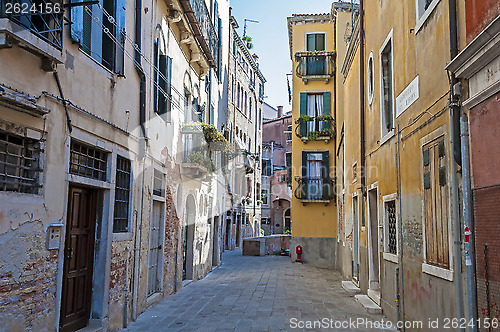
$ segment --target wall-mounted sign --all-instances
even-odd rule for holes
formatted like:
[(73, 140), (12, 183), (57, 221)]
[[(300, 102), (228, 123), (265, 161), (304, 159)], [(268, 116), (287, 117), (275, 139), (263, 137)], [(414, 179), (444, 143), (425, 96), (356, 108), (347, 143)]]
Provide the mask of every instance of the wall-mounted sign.
[(396, 117), (398, 117), (416, 101), (419, 97), (419, 76), (417, 75), (413, 81), (396, 97)]

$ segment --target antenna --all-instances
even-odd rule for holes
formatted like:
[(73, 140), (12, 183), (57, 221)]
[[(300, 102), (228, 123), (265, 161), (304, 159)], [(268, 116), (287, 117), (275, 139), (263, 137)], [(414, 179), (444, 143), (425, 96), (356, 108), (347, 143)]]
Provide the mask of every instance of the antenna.
[(244, 27), (243, 38), (246, 37), (247, 22), (256, 23), (257, 23), (258, 25), (259, 21), (248, 19), (245, 18), (244, 21)]

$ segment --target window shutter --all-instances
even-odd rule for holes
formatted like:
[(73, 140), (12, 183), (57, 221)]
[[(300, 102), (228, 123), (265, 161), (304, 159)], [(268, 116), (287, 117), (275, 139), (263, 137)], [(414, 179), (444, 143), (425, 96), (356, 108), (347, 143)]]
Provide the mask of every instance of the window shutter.
[[(74, 42), (81, 43), (83, 38), (83, 18), (84, 12), (83, 14), (84, 9), (83, 6), (79, 5), (77, 6), (71, 7), (71, 18), (70, 16), (71, 22), (70, 28), (71, 32), (71, 38)], [(71, 0), (71, 3), (76, 3), (80, 2), (80, 0)], [(89, 14), (84, 14), (87, 15)]]
[(300, 196), (303, 200), (307, 198), (307, 153), (306, 151), (302, 151), (302, 181), (300, 184), (301, 188), (300, 186), (299, 190), (301, 194)]
[(153, 88), (154, 94), (154, 102), (153, 100), (154, 106), (154, 111), (158, 113), (158, 103), (159, 93), (158, 89), (159, 83), (158, 79), (159, 77), (159, 63), (158, 58), (159, 54), (159, 43), (158, 38), (154, 43), (154, 57), (153, 61), (154, 67), (154, 80), (153, 78), (154, 84)]
[(324, 200), (328, 200), (332, 197), (330, 182), (330, 172), (329, 155), (329, 151), (324, 151), (323, 154), (322, 176), (322, 190), (323, 198)]
[(159, 77), (159, 90), (160, 88), (159, 95), (158, 110), (158, 114), (163, 114), (166, 112), (167, 102), (166, 104), (167, 99), (166, 94), (166, 86), (167, 68), (167, 56), (163, 54), (159, 54), (159, 72), (163, 75)]
[[(330, 112), (331, 104), (331, 93), (329, 92), (324, 92), (323, 95), (323, 115), (330, 115), (331, 111)], [(331, 125), (330, 121), (323, 121), (322, 128), (322, 129), (326, 130), (330, 130), (332, 129), (330, 123)]]
[[(301, 93), (300, 94), (300, 115), (307, 115), (307, 93), (303, 92)], [(307, 135), (307, 123), (305, 122), (301, 122), (300, 125), (300, 136), (302, 137), (306, 137)]]
[(116, 36), (120, 44), (115, 46), (116, 50), (115, 72), (120, 75), (124, 75), (124, 53), (123, 49), (125, 46), (125, 24), (126, 4), (126, 0), (116, 0), (116, 16), (115, 14), (117, 26)]
[(171, 109), (172, 105), (171, 101), (172, 97), (171, 89), (172, 73), (172, 58), (167, 56), (167, 62), (166, 79), (167, 77), (166, 86), (166, 92), (168, 96), (168, 98), (166, 101), (166, 106), (167, 104), (166, 111), (168, 116), (167, 117), (167, 121), (171, 121)]

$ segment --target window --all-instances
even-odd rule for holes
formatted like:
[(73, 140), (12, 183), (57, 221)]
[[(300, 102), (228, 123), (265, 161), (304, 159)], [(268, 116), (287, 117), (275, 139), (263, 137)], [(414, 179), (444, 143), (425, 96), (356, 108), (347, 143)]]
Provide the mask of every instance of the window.
[(330, 121), (321, 120), (320, 116), (326, 115), (330, 115), (331, 96), (330, 92), (325, 92), (321, 94), (310, 94), (303, 91), (300, 95), (300, 115), (309, 118), (309, 121), (302, 121), (300, 125), (300, 137), (307, 137), (309, 132), (331, 131)]
[(250, 96), (249, 101), (249, 113), (248, 111), (249, 120), (253, 119), (252, 118), (252, 100)]
[(262, 189), (261, 195), (262, 197), (263, 205), (267, 205), (269, 204), (268, 195), (269, 197), (268, 193), (270, 192), (266, 189)]
[[(392, 198), (384, 201), (384, 220), (385, 232), (384, 251), (390, 254), (397, 255), (398, 253), (397, 225), (396, 210), (396, 200)], [(395, 196), (394, 194), (390, 196)]]
[(330, 199), (332, 193), (330, 184), (329, 151), (319, 152), (314, 152), (302, 151), (302, 172), (301, 199), (314, 200), (323, 200)]
[(447, 173), (446, 166), (447, 164), (445, 148), (445, 139), (442, 137), (428, 144), (423, 147), (423, 184), (424, 206), (425, 243), (426, 253), (426, 263), (448, 269), (449, 265), (448, 211), (448, 196)]
[(270, 225), (271, 221), (270, 223), (270, 218), (264, 217), (262, 217), (261, 220), (261, 224), (266, 225)]
[(115, 200), (114, 207), (113, 230), (114, 233), (125, 232), (129, 232), (129, 213), (131, 185), (131, 163), (128, 159), (118, 156), (117, 158), (116, 179)]
[(39, 183), (40, 161), (40, 141), (16, 135), (0, 130), (0, 191), (9, 191), (32, 194), (38, 194)]
[(287, 173), (287, 183), (288, 187), (291, 187), (292, 183), (292, 154), (291, 152), (287, 152), (286, 154), (285, 152), (285, 161)]
[(156, 113), (162, 117), (165, 121), (170, 122), (171, 120), (171, 101), (172, 97), (171, 88), (171, 82), (172, 76), (171, 72), (172, 64), (172, 58), (165, 55), (163, 49), (160, 44), (160, 39), (157, 39), (154, 44), (154, 66), (155, 70), (154, 75), (154, 109)]
[(393, 130), (394, 126), (394, 109), (393, 86), (394, 88), (393, 79), (393, 59), (392, 36), (392, 30), (380, 51), (381, 71), (381, 108), (382, 130), (382, 138)]
[(287, 135), (287, 140), (290, 141), (292, 140), (292, 134), (293, 128), (292, 130), (292, 125), (288, 125), (287, 127), (287, 131), (285, 132)]
[(73, 174), (90, 178), (102, 181), (106, 181), (107, 173), (107, 153), (90, 146), (73, 141), (71, 141), (70, 152), (70, 173)]
[[(63, 26), (64, 10), (62, 1), (58, 0), (31, 0), (15, 1), (1, 1), (0, 17), (6, 17), (20, 25), (28, 29), (42, 39), (57, 48), (62, 49)], [(31, 11), (42, 9), (43, 15), (37, 14), (33, 15)], [(21, 5), (17, 10), (15, 5)]]
[(155, 169), (154, 172), (153, 189), (153, 193), (154, 195), (164, 197), (165, 192), (163, 187), (164, 177), (163, 173), (158, 170)]
[(262, 175), (267, 176), (271, 176), (272, 174), (272, 170), (271, 161), (268, 159), (264, 159), (262, 160), (263, 168)]
[[(125, 31), (125, 0), (100, 0), (100, 4), (104, 10), (100, 10), (96, 4), (88, 7), (84, 6), (75, 6), (71, 8), (71, 37), (75, 42), (79, 43), (82, 50), (104, 66), (109, 69), (119, 74), (124, 75), (124, 59)], [(98, 13), (103, 13), (102, 16), (110, 16), (99, 18)], [(80, 2), (77, 0), (73, 0), (70, 2)], [(113, 42), (114, 38), (118, 43)]]
[(370, 53), (369, 60), (368, 59), (367, 73), (368, 83), (367, 81), (368, 89), (368, 101), (370, 105), (371, 105), (373, 101), (374, 91), (374, 76), (373, 57), (373, 53)]
[(307, 37), (307, 51), (312, 51), (310, 52), (319, 51), (323, 51), (326, 49), (325, 42), (325, 34), (323, 33), (311, 33), (306, 35)]
[(430, 15), (439, 2), (441, 0), (415, 0), (416, 2), (416, 22), (415, 33), (417, 33), (423, 25), (424, 23)]

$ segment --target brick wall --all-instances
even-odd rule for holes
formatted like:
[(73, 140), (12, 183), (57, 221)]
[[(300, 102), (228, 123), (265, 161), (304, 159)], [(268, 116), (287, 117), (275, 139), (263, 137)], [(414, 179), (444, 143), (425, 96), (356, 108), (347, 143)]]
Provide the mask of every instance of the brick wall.
[(0, 266), (2, 266), (2, 273), (0, 277), (0, 331), (14, 331), (20, 328), (35, 330), (53, 330), (56, 318), (55, 305), (57, 261), (57, 250), (47, 250), (45, 245), (46, 235), (43, 222), (27, 223), (16, 229), (0, 236), (0, 245), (2, 252), (0, 256)]
[[(476, 250), (477, 291), (478, 307), (478, 314), (480, 318), (488, 317), (488, 308), (490, 312), (489, 317), (500, 319), (500, 219), (500, 185), (491, 187), (473, 190), (475, 220)], [(487, 253), (486, 258), (484, 250), (487, 243)], [(487, 282), (489, 282), (489, 298), (487, 290)], [(486, 270), (489, 275), (486, 277)]]

